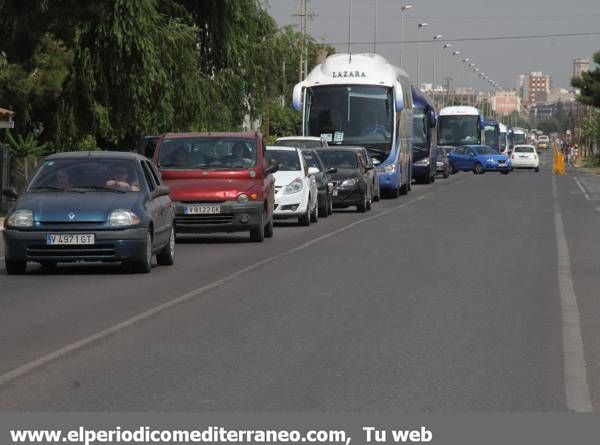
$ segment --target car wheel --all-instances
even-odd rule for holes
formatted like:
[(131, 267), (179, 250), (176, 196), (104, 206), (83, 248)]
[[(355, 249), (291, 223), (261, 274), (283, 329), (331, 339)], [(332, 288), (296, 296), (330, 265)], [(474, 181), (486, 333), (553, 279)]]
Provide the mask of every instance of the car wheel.
[(404, 196), (405, 194), (406, 196), (409, 190), (409, 189), (407, 184), (405, 184), (401, 186), (399, 190), (399, 194)]
[(398, 188), (396, 188), (390, 192), (389, 193), (389, 197), (393, 199), (397, 199), (398, 198), (400, 194), (400, 189)]
[(362, 197), (362, 201), (357, 205), (357, 211), (361, 213), (365, 213), (367, 210), (367, 197), (366, 192), (365, 192)]
[[(375, 202), (379, 202), (381, 198), (381, 193), (379, 188), (377, 186), (377, 194), (374, 195), (373, 200)], [(374, 184), (374, 188), (375, 190), (375, 186)]]
[(449, 164), (449, 173), (452, 175), (456, 174), (458, 171), (458, 169), (457, 171), (453, 164)]
[(311, 221), (310, 214), (310, 212), (307, 205), (307, 207), (306, 212), (298, 218), (298, 221), (299, 225), (304, 226), (309, 226)]
[(144, 252), (143, 257), (139, 259), (133, 263), (133, 271), (136, 273), (148, 273), (151, 271), (152, 261), (152, 237), (150, 231), (147, 231), (146, 238), (144, 248)]
[(539, 167), (537, 167), (533, 170), (535, 170), (535, 172), (539, 172), (539, 170), (540, 172)]
[(481, 163), (477, 162), (474, 167), (473, 172), (475, 174), (482, 174), (485, 172)]
[(174, 264), (175, 252), (175, 242), (176, 244), (175, 235), (175, 231), (174, 227), (172, 227), (168, 243), (156, 256), (157, 264), (163, 266), (169, 266)]
[(310, 219), (311, 223), (317, 223), (318, 221), (318, 208), (316, 204), (313, 210), (310, 215)]
[(449, 173), (448, 169), (445, 169), (443, 173), (443, 178), (446, 179), (449, 177)]
[(367, 200), (367, 202), (366, 206), (367, 210), (371, 210), (372, 206), (372, 196), (369, 196)]
[(11, 260), (6, 259), (5, 261), (6, 271), (8, 275), (20, 275), (25, 274), (27, 266), (27, 261)]
[(329, 214), (329, 207), (327, 195), (326, 196), (323, 203), (319, 204), (319, 210), (318, 208), (319, 217), (326, 218)]
[(328, 200), (328, 214), (331, 215), (333, 214), (333, 200), (331, 195)]
[(500, 173), (506, 175), (510, 173), (510, 170), (504, 170), (500, 171)]
[(271, 218), (267, 224), (266, 225), (264, 230), (265, 238), (272, 238), (274, 234), (274, 226), (273, 219), (271, 216)]

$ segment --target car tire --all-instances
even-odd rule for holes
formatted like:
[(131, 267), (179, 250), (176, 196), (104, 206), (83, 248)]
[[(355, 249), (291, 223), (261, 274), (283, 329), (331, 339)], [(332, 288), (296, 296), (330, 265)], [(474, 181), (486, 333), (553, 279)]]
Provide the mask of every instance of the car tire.
[(430, 177), (430, 183), (435, 183), (436, 178), (435, 173), (434, 175)]
[(392, 199), (397, 199), (401, 193), (399, 188), (396, 188), (390, 192), (389, 193), (389, 197)]
[(443, 174), (443, 178), (446, 179), (448, 178), (450, 174), (449, 173), (448, 169), (447, 169), (445, 170), (444, 170)]
[[(373, 201), (375, 202), (379, 202), (381, 198), (381, 193), (379, 188), (377, 188), (377, 195), (376, 193), (373, 197)], [(373, 189), (375, 190), (375, 184)]]
[(403, 184), (399, 189), (399, 194), (403, 196), (408, 194), (409, 188), (407, 184)]
[(365, 192), (362, 197), (362, 201), (357, 205), (357, 211), (361, 213), (365, 213), (367, 210), (367, 197), (366, 192)]
[(367, 199), (366, 209), (370, 211), (372, 207), (372, 196), (368, 196), (370, 197)]
[(313, 223), (317, 223), (318, 221), (319, 214), (317, 205), (315, 205), (314, 210), (311, 212), (310, 217), (310, 222)]
[(500, 171), (501, 174), (508, 175), (510, 172), (510, 170), (504, 170)]
[(264, 233), (265, 238), (272, 238), (274, 234), (274, 224), (272, 216), (269, 221), (265, 226)]
[(539, 167), (537, 167), (533, 170), (536, 172), (539, 172), (540, 171)]
[(324, 201), (321, 206), (320, 204), (318, 209), (319, 217), (325, 218), (328, 217), (329, 213), (329, 206), (327, 196), (327, 194)]
[(170, 266), (174, 264), (175, 254), (175, 242), (176, 244), (175, 235), (175, 231), (174, 227), (172, 227), (168, 243), (156, 256), (157, 264), (163, 266)]
[(27, 267), (27, 261), (11, 260), (6, 259), (5, 261), (6, 271), (8, 275), (21, 275), (25, 274)]
[(144, 255), (132, 264), (134, 273), (150, 273), (152, 266), (152, 236), (149, 230), (146, 235), (146, 238), (144, 246)]
[(481, 174), (485, 173), (485, 171), (481, 163), (477, 162), (474, 167), (473, 169), (473, 173), (476, 174)]
[(331, 215), (333, 214), (333, 200), (331, 195), (328, 200), (328, 214)]
[(298, 221), (299, 225), (304, 226), (310, 226), (311, 219), (310, 216), (310, 212), (307, 205), (307, 207), (306, 212), (298, 218)]

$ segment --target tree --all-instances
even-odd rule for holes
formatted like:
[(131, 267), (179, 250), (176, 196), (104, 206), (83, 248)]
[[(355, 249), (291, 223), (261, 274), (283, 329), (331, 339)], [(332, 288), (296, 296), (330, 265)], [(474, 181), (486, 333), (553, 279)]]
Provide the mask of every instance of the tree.
[[(583, 72), (581, 73), (580, 77), (575, 77), (571, 79), (571, 85), (576, 88), (580, 89), (580, 93), (577, 98), (578, 101), (586, 105), (590, 105), (596, 107), (600, 107), (600, 68), (596, 67), (595, 71)], [(593, 59), (596, 64), (600, 65), (600, 52), (596, 52), (593, 57)]]

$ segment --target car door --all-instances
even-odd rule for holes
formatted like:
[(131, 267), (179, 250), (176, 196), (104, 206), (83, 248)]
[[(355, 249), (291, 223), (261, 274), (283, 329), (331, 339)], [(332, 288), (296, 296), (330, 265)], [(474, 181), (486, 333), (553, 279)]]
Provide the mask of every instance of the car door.
[[(171, 199), (169, 195), (164, 195), (157, 198), (164, 220), (163, 222), (167, 240), (168, 240), (170, 234), (170, 230), (173, 225), (174, 221), (174, 207)], [(164, 186), (164, 183), (156, 166), (150, 161), (146, 161), (150, 172), (157, 186)]]
[(372, 197), (372, 180), (370, 176), (370, 171), (368, 168), (367, 160), (361, 151), (360, 153), (357, 153), (359, 164), (359, 166), (365, 185), (364, 191), (368, 197)]
[(153, 229), (153, 243), (155, 247), (165, 244), (165, 222), (164, 213), (161, 208), (160, 201), (160, 197), (155, 197), (155, 192), (158, 186), (152, 174), (147, 161), (139, 161), (148, 187), (148, 195), (146, 203), (146, 207), (151, 217)]
[(470, 170), (474, 169), (475, 166), (478, 161), (477, 155), (475, 151), (470, 148), (465, 151), (466, 155), (465, 156), (465, 169)]
[(376, 170), (369, 155), (367, 150), (363, 148), (362, 153), (365, 160), (367, 172), (369, 178), (369, 182), (371, 186), (371, 196), (376, 195), (377, 193), (376, 188), (378, 185), (378, 180), (376, 176)]
[(459, 170), (463, 168), (463, 163), (462, 154), (464, 154), (465, 147), (459, 147), (455, 149), (449, 154), (449, 160), (450, 162), (456, 170)]

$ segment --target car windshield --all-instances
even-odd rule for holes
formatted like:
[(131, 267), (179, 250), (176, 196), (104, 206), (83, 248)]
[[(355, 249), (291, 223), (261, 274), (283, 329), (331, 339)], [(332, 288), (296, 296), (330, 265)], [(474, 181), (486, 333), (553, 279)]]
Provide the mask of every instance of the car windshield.
[(127, 192), (139, 192), (141, 188), (137, 170), (136, 161), (131, 159), (109, 159), (89, 157), (77, 157), (45, 160), (35, 174), (27, 188), (27, 192), (46, 191), (104, 191)]
[(209, 170), (232, 169), (244, 169), (255, 167), (257, 162), (257, 150), (255, 141), (251, 139), (237, 138), (202, 137), (192, 137), (188, 138), (164, 138), (159, 147), (159, 164), (160, 168), (179, 169), (204, 169)]
[(319, 155), (327, 168), (343, 168), (354, 169), (358, 168), (358, 165), (356, 155), (354, 152), (349, 151), (333, 150), (330, 149), (326, 150), (320, 150)]
[(498, 152), (492, 148), (490, 147), (479, 147), (474, 149), (474, 151), (478, 154), (498, 154)]
[(289, 139), (285, 140), (279, 140), (275, 141), (274, 146), (284, 146), (300, 148), (322, 148), (321, 140), (315, 140), (293, 139)]
[(277, 161), (279, 165), (278, 170), (281, 171), (300, 171), (301, 169), (300, 159), (296, 150), (268, 150), (267, 153), (269, 160)]
[(522, 146), (518, 146), (516, 147), (515, 147), (514, 151), (520, 153), (532, 153), (534, 152), (534, 148), (532, 147)]
[(498, 146), (499, 140), (499, 135), (497, 127), (493, 125), (485, 125), (484, 134), (485, 139), (485, 143), (491, 145)]
[(314, 167), (322, 171), (321, 165), (320, 165), (319, 161), (313, 151), (303, 151), (302, 153), (308, 167)]

